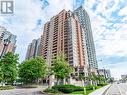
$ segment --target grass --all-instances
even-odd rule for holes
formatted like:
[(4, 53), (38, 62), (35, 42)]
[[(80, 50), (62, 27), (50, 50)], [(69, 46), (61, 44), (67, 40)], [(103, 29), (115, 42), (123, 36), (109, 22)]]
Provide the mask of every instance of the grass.
[(0, 86), (0, 90), (8, 90), (16, 88), (14, 87), (9, 85), (7, 86)]
[(72, 94), (83, 94), (85, 92), (83, 91), (77, 91), (75, 92), (70, 93)]
[[(90, 93), (104, 86), (94, 86), (94, 85), (89, 85), (85, 87), (86, 88), (86, 94), (84, 94), (84, 92), (83, 89), (82, 89), (81, 88), (79, 89), (79, 86), (77, 90), (74, 90), (74, 89), (76, 89), (77, 87), (74, 87), (72, 85), (69, 85), (69, 86), (68, 85), (63, 85), (62, 87), (61, 85), (55, 86), (51, 88), (48, 88), (44, 90), (45, 93), (54, 93), (54, 95), (62, 95), (65, 94), (65, 93), (69, 95), (70, 94), (71, 95), (77, 94), (77, 95), (88, 95)], [(93, 90), (93, 87), (96, 88)], [(71, 89), (69, 89), (70, 87)], [(63, 94), (60, 93), (63, 93)], [(62, 89), (60, 90), (60, 89)], [(66, 89), (65, 88), (66, 88)], [(73, 89), (73, 90), (72, 89)]]
[[(103, 86), (97, 86), (95, 90), (87, 90), (85, 95), (87, 95), (96, 90), (102, 87)], [(77, 92), (73, 92), (70, 94), (84, 94), (84, 91), (75, 91)]]
[(104, 86), (97, 86), (96, 90), (97, 89), (98, 89)]
[[(70, 94), (84, 94), (84, 91), (75, 91), (77, 92), (73, 92)], [(96, 90), (90, 90), (86, 91), (86, 94), (84, 95), (87, 95), (92, 92)]]

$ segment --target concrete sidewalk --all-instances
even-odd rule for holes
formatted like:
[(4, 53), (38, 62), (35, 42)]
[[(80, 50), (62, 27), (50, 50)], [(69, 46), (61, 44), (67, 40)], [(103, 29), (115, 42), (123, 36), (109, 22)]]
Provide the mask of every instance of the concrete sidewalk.
[(106, 89), (107, 90), (111, 85), (111, 84), (108, 85), (103, 87), (94, 91), (95, 92), (93, 92), (88, 95), (102, 95)]

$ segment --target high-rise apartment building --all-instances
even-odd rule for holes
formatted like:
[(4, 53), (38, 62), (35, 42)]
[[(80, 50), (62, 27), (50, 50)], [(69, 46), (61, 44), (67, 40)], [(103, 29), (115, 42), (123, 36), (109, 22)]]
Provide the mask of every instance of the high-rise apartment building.
[(85, 40), (86, 45), (88, 58), (89, 68), (90, 70), (94, 70), (98, 69), (98, 63), (97, 65), (96, 55), (94, 43), (92, 32), (90, 21), (89, 15), (88, 14), (82, 6), (78, 8), (73, 12), (76, 16), (77, 15), (79, 21), (81, 26), (82, 27), (85, 34), (85, 37), (84, 35), (86, 42)]
[(5, 27), (0, 26), (0, 58), (6, 54), (8, 52), (15, 52), (16, 47), (15, 43), (16, 45), (16, 36), (11, 33), (4, 28)]
[(67, 37), (68, 47), (67, 45), (68, 51), (68, 60), (70, 65), (74, 67), (75, 67), (76, 76), (79, 72), (81, 75), (81, 73), (87, 76), (88, 60), (86, 46), (87, 45), (83, 42), (85, 41), (84, 34), (85, 36), (83, 29), (80, 24), (76, 15), (71, 14), (69, 18), (68, 16), (67, 23), (67, 33), (68, 39)]
[(52, 64), (52, 60), (58, 56), (60, 55), (58, 54), (64, 53), (67, 58), (69, 65), (75, 68), (74, 76), (76, 76), (80, 74), (82, 74), (86, 76), (88, 75), (88, 68), (96, 69), (94, 70), (96, 71), (98, 67), (97, 65), (96, 56), (93, 39), (92, 33), (89, 16), (88, 15), (85, 10), (81, 7), (74, 11), (74, 12), (63, 10), (58, 14), (52, 17), (44, 26), (43, 34), (41, 37), (41, 54), (46, 60), (49, 66)]
[(35, 39), (31, 41), (33, 42), (29, 44), (27, 49), (26, 58), (27, 59), (33, 58), (40, 55), (40, 43), (41, 39), (39, 38), (40, 39)]
[(60, 13), (50, 19), (50, 21), (45, 24), (44, 27), (44, 31), (42, 36), (41, 39), (42, 54), (47, 61), (48, 65), (51, 65), (52, 63), (53, 58), (54, 58), (60, 54), (60, 53), (64, 53), (66, 55), (67, 59), (68, 63), (69, 61), (70, 66), (73, 66), (75, 68), (75, 72), (77, 76), (80, 73), (87, 75), (87, 66), (88, 64), (87, 53), (85, 41), (85, 35), (84, 31), (79, 22), (77, 16), (72, 14), (72, 12), (64, 10), (63, 9)]

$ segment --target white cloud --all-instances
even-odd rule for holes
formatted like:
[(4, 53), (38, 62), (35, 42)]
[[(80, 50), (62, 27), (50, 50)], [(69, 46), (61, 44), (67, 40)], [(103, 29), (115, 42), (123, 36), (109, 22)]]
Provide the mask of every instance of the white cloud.
[[(94, 39), (96, 47), (96, 51), (98, 58), (99, 59), (103, 60), (104, 59), (103, 56), (127, 56), (127, 44), (124, 43), (127, 43), (127, 29), (126, 24), (127, 16), (123, 18), (119, 18), (116, 14), (112, 15), (113, 12), (117, 11), (118, 15), (120, 15), (122, 16), (126, 14), (126, 5), (122, 10), (121, 8), (120, 12), (118, 11), (121, 6), (123, 7), (123, 5), (120, 5), (120, 2), (124, 3), (123, 2), (125, 1), (119, 0), (99, 0), (99, 3), (97, 3), (97, 6), (95, 11), (93, 13), (93, 10), (91, 9), (96, 2), (94, 1), (96, 0), (88, 0), (88, 2), (84, 4), (85, 8), (90, 16), (92, 27)], [(114, 77), (120, 78), (120, 75), (123, 74), (127, 73), (126, 69), (127, 65), (126, 66), (127, 62), (123, 63), (117, 63), (112, 66), (109, 62), (110, 68), (109, 66), (101, 65), (101, 69), (103, 67), (109, 67), (111, 70)], [(109, 7), (110, 2), (111, 2), (114, 1), (114, 5), (113, 3), (112, 7), (107, 8), (108, 5)], [(107, 60), (107, 62), (110, 61), (112, 62), (112, 60)], [(120, 23), (120, 21), (123, 22), (125, 23)], [(101, 13), (103, 15), (98, 15)], [(122, 66), (119, 65), (123, 64), (122, 65)], [(109, 63), (104, 63), (107, 64)], [(119, 19), (119, 23), (118, 21)], [(118, 72), (118, 76), (117, 74)]]
[(123, 8), (122, 8), (119, 13), (119, 15), (123, 16), (126, 15), (127, 17), (127, 12), (126, 14), (127, 10), (127, 6)]
[[(43, 3), (39, 0), (23, 0), (21, 1), (15, 0), (15, 11), (14, 15), (10, 16), (1, 16), (0, 19), (0, 24), (4, 26), (11, 32), (16, 35), (17, 35), (17, 47), (16, 52), (20, 54), (20, 59), (21, 61), (24, 60), (26, 54), (27, 46), (32, 40), (32, 39), (40, 37), (41, 33), (42, 34), (43, 29), (42, 27), (44, 26), (37, 27), (37, 20), (40, 19), (43, 21), (43, 24), (47, 21), (50, 20), (51, 17), (55, 15), (63, 9), (68, 9), (66, 10), (72, 9), (72, 6), (69, 5), (73, 3), (73, 0), (65, 0), (61, 2), (60, 0), (49, 0), (49, 4), (51, 4), (42, 10), (42, 6), (41, 3)], [(34, 28), (37, 31), (33, 31)], [(38, 29), (35, 28), (40, 28)]]
[(11, 32), (16, 35), (17, 35), (17, 47), (16, 52), (20, 54), (20, 59), (23, 60), (25, 56), (26, 52), (27, 46), (31, 41), (33, 38), (37, 38), (41, 36), (40, 35), (41, 31), (36, 32), (32, 32), (32, 28), (33, 30), (36, 26), (36, 24), (38, 19), (43, 17), (41, 8), (39, 7), (41, 6), (39, 1), (29, 0), (23, 0), (21, 1), (15, 0), (15, 11), (14, 15), (10, 16), (1, 16), (0, 19), (0, 24), (4, 26)]
[(73, 6), (72, 7), (73, 3), (73, 0), (63, 0), (62, 2), (59, 0), (49, 0), (49, 6), (45, 8), (42, 12), (43, 12), (43, 16), (44, 14), (48, 21), (52, 16), (53, 16), (57, 14), (62, 10), (64, 9), (68, 10), (72, 10)]
[(127, 74), (126, 68), (127, 66), (127, 62), (123, 62), (121, 63), (116, 64), (114, 63), (115, 64), (110, 64), (106, 63), (106, 64), (103, 63), (101, 64), (104, 68), (112, 70), (111, 71), (111, 76), (115, 77), (116, 79), (120, 79), (121, 77), (121, 73), (122, 75)]
[(112, 55), (116, 56), (117, 55), (122, 56), (126, 56), (127, 54), (127, 49), (126, 51), (127, 45), (125, 44), (127, 41), (126, 42), (122, 40), (118, 40), (120, 39), (116, 40), (103, 40), (96, 43), (100, 45), (99, 46), (97, 49), (97, 54), (100, 55), (105, 55), (109, 56)]
[(111, 68), (111, 72), (112, 76), (113, 76), (118, 79), (120, 79), (122, 74), (123, 76), (125, 74), (126, 76), (127, 72), (126, 70), (127, 64), (127, 62), (122, 63), (116, 64), (115, 63), (115, 67), (113, 66), (111, 66), (110, 70)]
[(85, 2), (85, 7), (89, 9), (91, 9), (96, 2), (96, 0), (87, 0), (87, 2)]

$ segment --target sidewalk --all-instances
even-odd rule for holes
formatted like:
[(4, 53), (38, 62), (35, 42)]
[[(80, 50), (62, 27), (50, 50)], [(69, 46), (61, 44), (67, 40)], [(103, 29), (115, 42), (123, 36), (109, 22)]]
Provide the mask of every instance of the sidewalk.
[(108, 85), (103, 87), (94, 91), (95, 92), (93, 92), (88, 95), (102, 95), (106, 89), (107, 90), (111, 85), (111, 84)]

